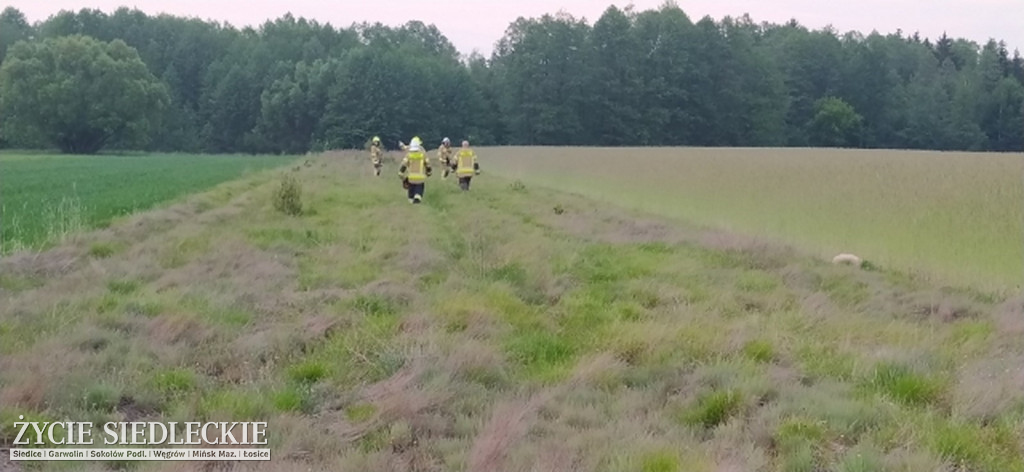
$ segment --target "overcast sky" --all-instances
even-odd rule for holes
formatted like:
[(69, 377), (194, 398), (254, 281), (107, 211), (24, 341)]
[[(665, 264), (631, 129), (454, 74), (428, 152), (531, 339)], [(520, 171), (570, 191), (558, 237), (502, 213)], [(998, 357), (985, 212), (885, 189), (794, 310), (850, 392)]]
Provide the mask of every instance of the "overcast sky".
[[(0, 0), (2, 6), (12, 5), (25, 13), (30, 22), (41, 20), (63, 9), (97, 8), (109, 13), (121, 5), (137, 8), (150, 14), (165, 13), (227, 22), (236, 26), (255, 25), (288, 13), (343, 27), (363, 21), (397, 25), (413, 19), (436, 25), (461, 52), (468, 53), (475, 49), (488, 56), (495, 42), (502, 37), (507, 26), (519, 16), (533, 17), (563, 9), (577, 17), (585, 17), (591, 25), (609, 5), (626, 6), (632, 2), (638, 10), (658, 7), (663, 0), (442, 0), (285, 0)], [(792, 18), (813, 29), (830, 24), (842, 32), (853, 30), (869, 33), (874, 29), (884, 34), (901, 29), (908, 35), (918, 30), (924, 37), (935, 38), (946, 32), (953, 37), (963, 37), (983, 43), (990, 38), (1005, 40), (1011, 52), (1018, 48), (1024, 49), (1024, 0), (676, 0), (694, 22), (707, 15), (719, 19), (726, 15), (738, 16), (748, 12), (756, 22), (766, 21), (780, 23)]]

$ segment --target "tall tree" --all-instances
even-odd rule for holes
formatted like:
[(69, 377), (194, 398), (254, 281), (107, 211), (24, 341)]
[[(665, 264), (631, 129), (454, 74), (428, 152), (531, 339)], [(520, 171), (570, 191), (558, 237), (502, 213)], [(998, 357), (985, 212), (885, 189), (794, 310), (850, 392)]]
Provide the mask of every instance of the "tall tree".
[(162, 108), (170, 101), (165, 88), (147, 69), (135, 50), (118, 40), (107, 43), (86, 36), (74, 35), (31, 43), (21, 42), (11, 47), (0, 71), (0, 87), (5, 113), (5, 135), (14, 140), (42, 139), (68, 153), (94, 153), (113, 143), (132, 146), (145, 144)]

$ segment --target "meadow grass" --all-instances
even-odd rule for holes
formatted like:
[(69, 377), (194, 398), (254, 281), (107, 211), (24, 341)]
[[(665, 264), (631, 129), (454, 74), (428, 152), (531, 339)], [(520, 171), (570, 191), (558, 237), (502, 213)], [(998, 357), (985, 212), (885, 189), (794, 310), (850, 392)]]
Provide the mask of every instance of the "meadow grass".
[[(46, 251), (0, 260), (0, 400), (0, 449), (11, 442), (11, 417), (89, 421), (267, 421), (271, 463), (238, 463), (237, 470), (698, 471), (755, 470), (1024, 471), (1020, 442), (1024, 434), (1024, 303), (820, 261), (779, 246), (727, 232), (714, 231), (483, 173), (464, 194), (452, 180), (429, 179), (424, 205), (409, 205), (397, 177), (374, 178), (364, 154), (328, 153), (302, 166), (250, 176), (189, 197), (169, 207), (140, 213)], [(302, 214), (288, 215), (273, 208), (283, 173), (301, 185)], [(0, 470), (73, 470), (83, 463), (9, 463), (0, 452)], [(133, 463), (134, 470), (208, 470), (214, 463)]]
[(999, 290), (1024, 284), (1024, 155), (871, 150), (774, 149), (504, 147), (479, 150), (489, 172), (526, 183), (559, 189), (700, 224), (786, 241), (828, 258), (840, 252), (852, 252), (887, 268), (916, 272), (946, 282), (974, 284)]
[(159, 154), (79, 156), (5, 152), (0, 154), (0, 251), (5, 252), (19, 248), (40, 248), (69, 234), (106, 225), (116, 218), (243, 176), (248, 173), (286, 164), (296, 157), (269, 156), (197, 155)]

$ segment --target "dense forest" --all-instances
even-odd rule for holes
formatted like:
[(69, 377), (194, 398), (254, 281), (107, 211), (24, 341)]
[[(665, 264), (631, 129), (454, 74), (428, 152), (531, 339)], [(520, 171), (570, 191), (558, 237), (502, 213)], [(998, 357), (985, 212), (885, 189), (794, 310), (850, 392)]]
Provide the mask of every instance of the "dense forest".
[(200, 19), (148, 14), (124, 7), (110, 14), (96, 10), (64, 11), (31, 25), (20, 11), (9, 7), (0, 14), (0, 147), (57, 147), (67, 152), (86, 153), (109, 149), (198, 152), (297, 153), (337, 148), (361, 148), (373, 134), (381, 136), (389, 148), (418, 134), (432, 147), (444, 136), (481, 145), (573, 145), (824, 146), (958, 150), (1021, 151), (1024, 141), (1024, 59), (995, 40), (982, 44), (946, 36), (932, 39), (900, 33), (885, 35), (808, 29), (794, 20), (784, 24), (757, 23), (749, 17), (693, 20), (671, 0), (658, 9), (639, 11), (610, 7), (593, 24), (563, 13), (512, 22), (490, 57), (461, 55), (436, 27), (413, 20), (398, 28), (366, 23), (340, 28), (288, 15), (255, 28), (239, 28)]

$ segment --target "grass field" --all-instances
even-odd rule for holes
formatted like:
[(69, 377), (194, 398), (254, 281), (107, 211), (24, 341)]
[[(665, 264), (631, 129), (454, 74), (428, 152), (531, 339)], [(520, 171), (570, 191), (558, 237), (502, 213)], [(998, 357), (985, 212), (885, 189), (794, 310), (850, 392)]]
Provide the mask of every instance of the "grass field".
[(1018, 288), (1024, 280), (1024, 155), (805, 149), (676, 149), (525, 148), (511, 147), (480, 150), (482, 162), (493, 172), (531, 184), (555, 187), (601, 200), (748, 234), (777, 238), (829, 258), (838, 252), (853, 252), (873, 262), (895, 269), (919, 271), (947, 282), (972, 284), (993, 289)]
[(249, 172), (286, 164), (295, 157), (261, 156), (145, 155), (68, 156), (63, 155), (0, 153), (0, 253), (23, 247), (38, 248), (76, 231), (105, 226), (114, 218), (140, 210), (244, 175)]
[[(92, 420), (269, 421), (271, 464), (241, 463), (232, 470), (265, 470), (572, 471), (1024, 471), (1024, 300), (935, 285), (904, 275), (835, 266), (780, 245), (685, 223), (494, 176), (496, 152), (488, 151), (471, 193), (461, 194), (452, 180), (430, 179), (424, 205), (409, 205), (390, 166), (379, 179), (371, 176), (364, 155), (326, 154), (295, 170), (259, 172), (186, 198), (172, 206), (132, 216), (38, 254), (22, 252), (0, 260), (0, 449), (10, 443), (12, 418)], [(282, 172), (296, 176), (306, 213), (293, 218), (274, 211), (271, 201)], [(82, 463), (8, 463), (0, 450), (0, 470), (81, 470)], [(212, 470), (208, 463), (132, 463), (134, 470)]]

